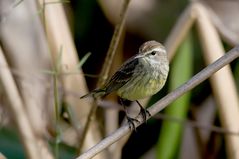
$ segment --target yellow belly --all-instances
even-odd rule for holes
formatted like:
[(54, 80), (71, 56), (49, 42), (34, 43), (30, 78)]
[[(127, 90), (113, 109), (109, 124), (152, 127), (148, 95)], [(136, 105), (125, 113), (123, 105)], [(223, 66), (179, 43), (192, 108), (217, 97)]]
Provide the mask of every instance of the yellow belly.
[(117, 94), (122, 98), (127, 99), (132, 101), (144, 98), (150, 96), (154, 95), (155, 94), (164, 86), (166, 79), (160, 78), (162, 79), (155, 80), (157, 79), (138, 79), (137, 81), (133, 81), (127, 82), (129, 83), (125, 85), (117, 91)]

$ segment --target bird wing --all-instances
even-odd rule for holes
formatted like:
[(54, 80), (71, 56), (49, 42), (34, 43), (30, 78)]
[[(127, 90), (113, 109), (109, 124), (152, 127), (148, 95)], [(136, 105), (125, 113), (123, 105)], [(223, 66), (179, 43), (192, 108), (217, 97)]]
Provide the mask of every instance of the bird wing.
[(139, 62), (137, 58), (133, 57), (129, 59), (119, 68), (119, 69), (105, 85), (106, 94), (108, 94), (112, 92), (117, 90), (127, 83), (131, 78), (134, 72), (136, 64), (137, 66)]

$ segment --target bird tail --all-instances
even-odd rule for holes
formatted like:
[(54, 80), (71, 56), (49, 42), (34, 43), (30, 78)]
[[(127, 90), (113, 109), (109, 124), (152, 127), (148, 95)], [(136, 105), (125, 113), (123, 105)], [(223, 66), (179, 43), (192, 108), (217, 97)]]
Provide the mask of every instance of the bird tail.
[(86, 98), (90, 96), (92, 96), (94, 98), (101, 97), (105, 95), (106, 95), (106, 91), (103, 89), (96, 89), (87, 94), (80, 97), (82, 100), (82, 98)]

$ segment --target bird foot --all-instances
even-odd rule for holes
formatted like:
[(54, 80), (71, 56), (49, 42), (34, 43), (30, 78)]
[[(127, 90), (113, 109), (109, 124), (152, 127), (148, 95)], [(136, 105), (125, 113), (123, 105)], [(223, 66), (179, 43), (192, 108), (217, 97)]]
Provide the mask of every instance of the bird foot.
[(144, 122), (147, 122), (147, 117), (150, 117), (151, 116), (150, 112), (146, 109), (145, 109), (142, 107), (140, 107), (140, 111), (138, 115), (141, 115)]
[(132, 118), (128, 116), (126, 116), (129, 126), (130, 130), (135, 130), (136, 132), (136, 129), (135, 122), (140, 123), (139, 120)]

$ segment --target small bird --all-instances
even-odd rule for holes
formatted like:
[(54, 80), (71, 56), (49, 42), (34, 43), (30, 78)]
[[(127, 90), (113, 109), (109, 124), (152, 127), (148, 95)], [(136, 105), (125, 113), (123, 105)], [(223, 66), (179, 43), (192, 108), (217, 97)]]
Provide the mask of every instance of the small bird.
[(147, 41), (140, 46), (138, 54), (130, 58), (121, 65), (121, 66), (114, 74), (106, 83), (103, 87), (96, 89), (85, 95), (80, 98), (84, 98), (89, 96), (93, 96), (95, 98), (99, 97), (103, 97), (115, 91), (120, 98), (121, 103), (124, 107), (126, 117), (129, 123), (129, 127), (135, 129), (134, 121), (139, 121), (135, 119), (128, 116), (127, 110), (123, 102), (124, 99), (131, 101), (136, 101), (140, 107), (140, 111), (139, 115), (142, 115), (142, 117), (145, 122), (148, 114), (150, 117), (150, 113), (145, 109), (142, 106), (138, 101), (138, 99), (146, 98), (155, 94), (162, 89), (166, 82), (169, 70), (169, 63), (166, 50), (163, 45), (156, 41)]

